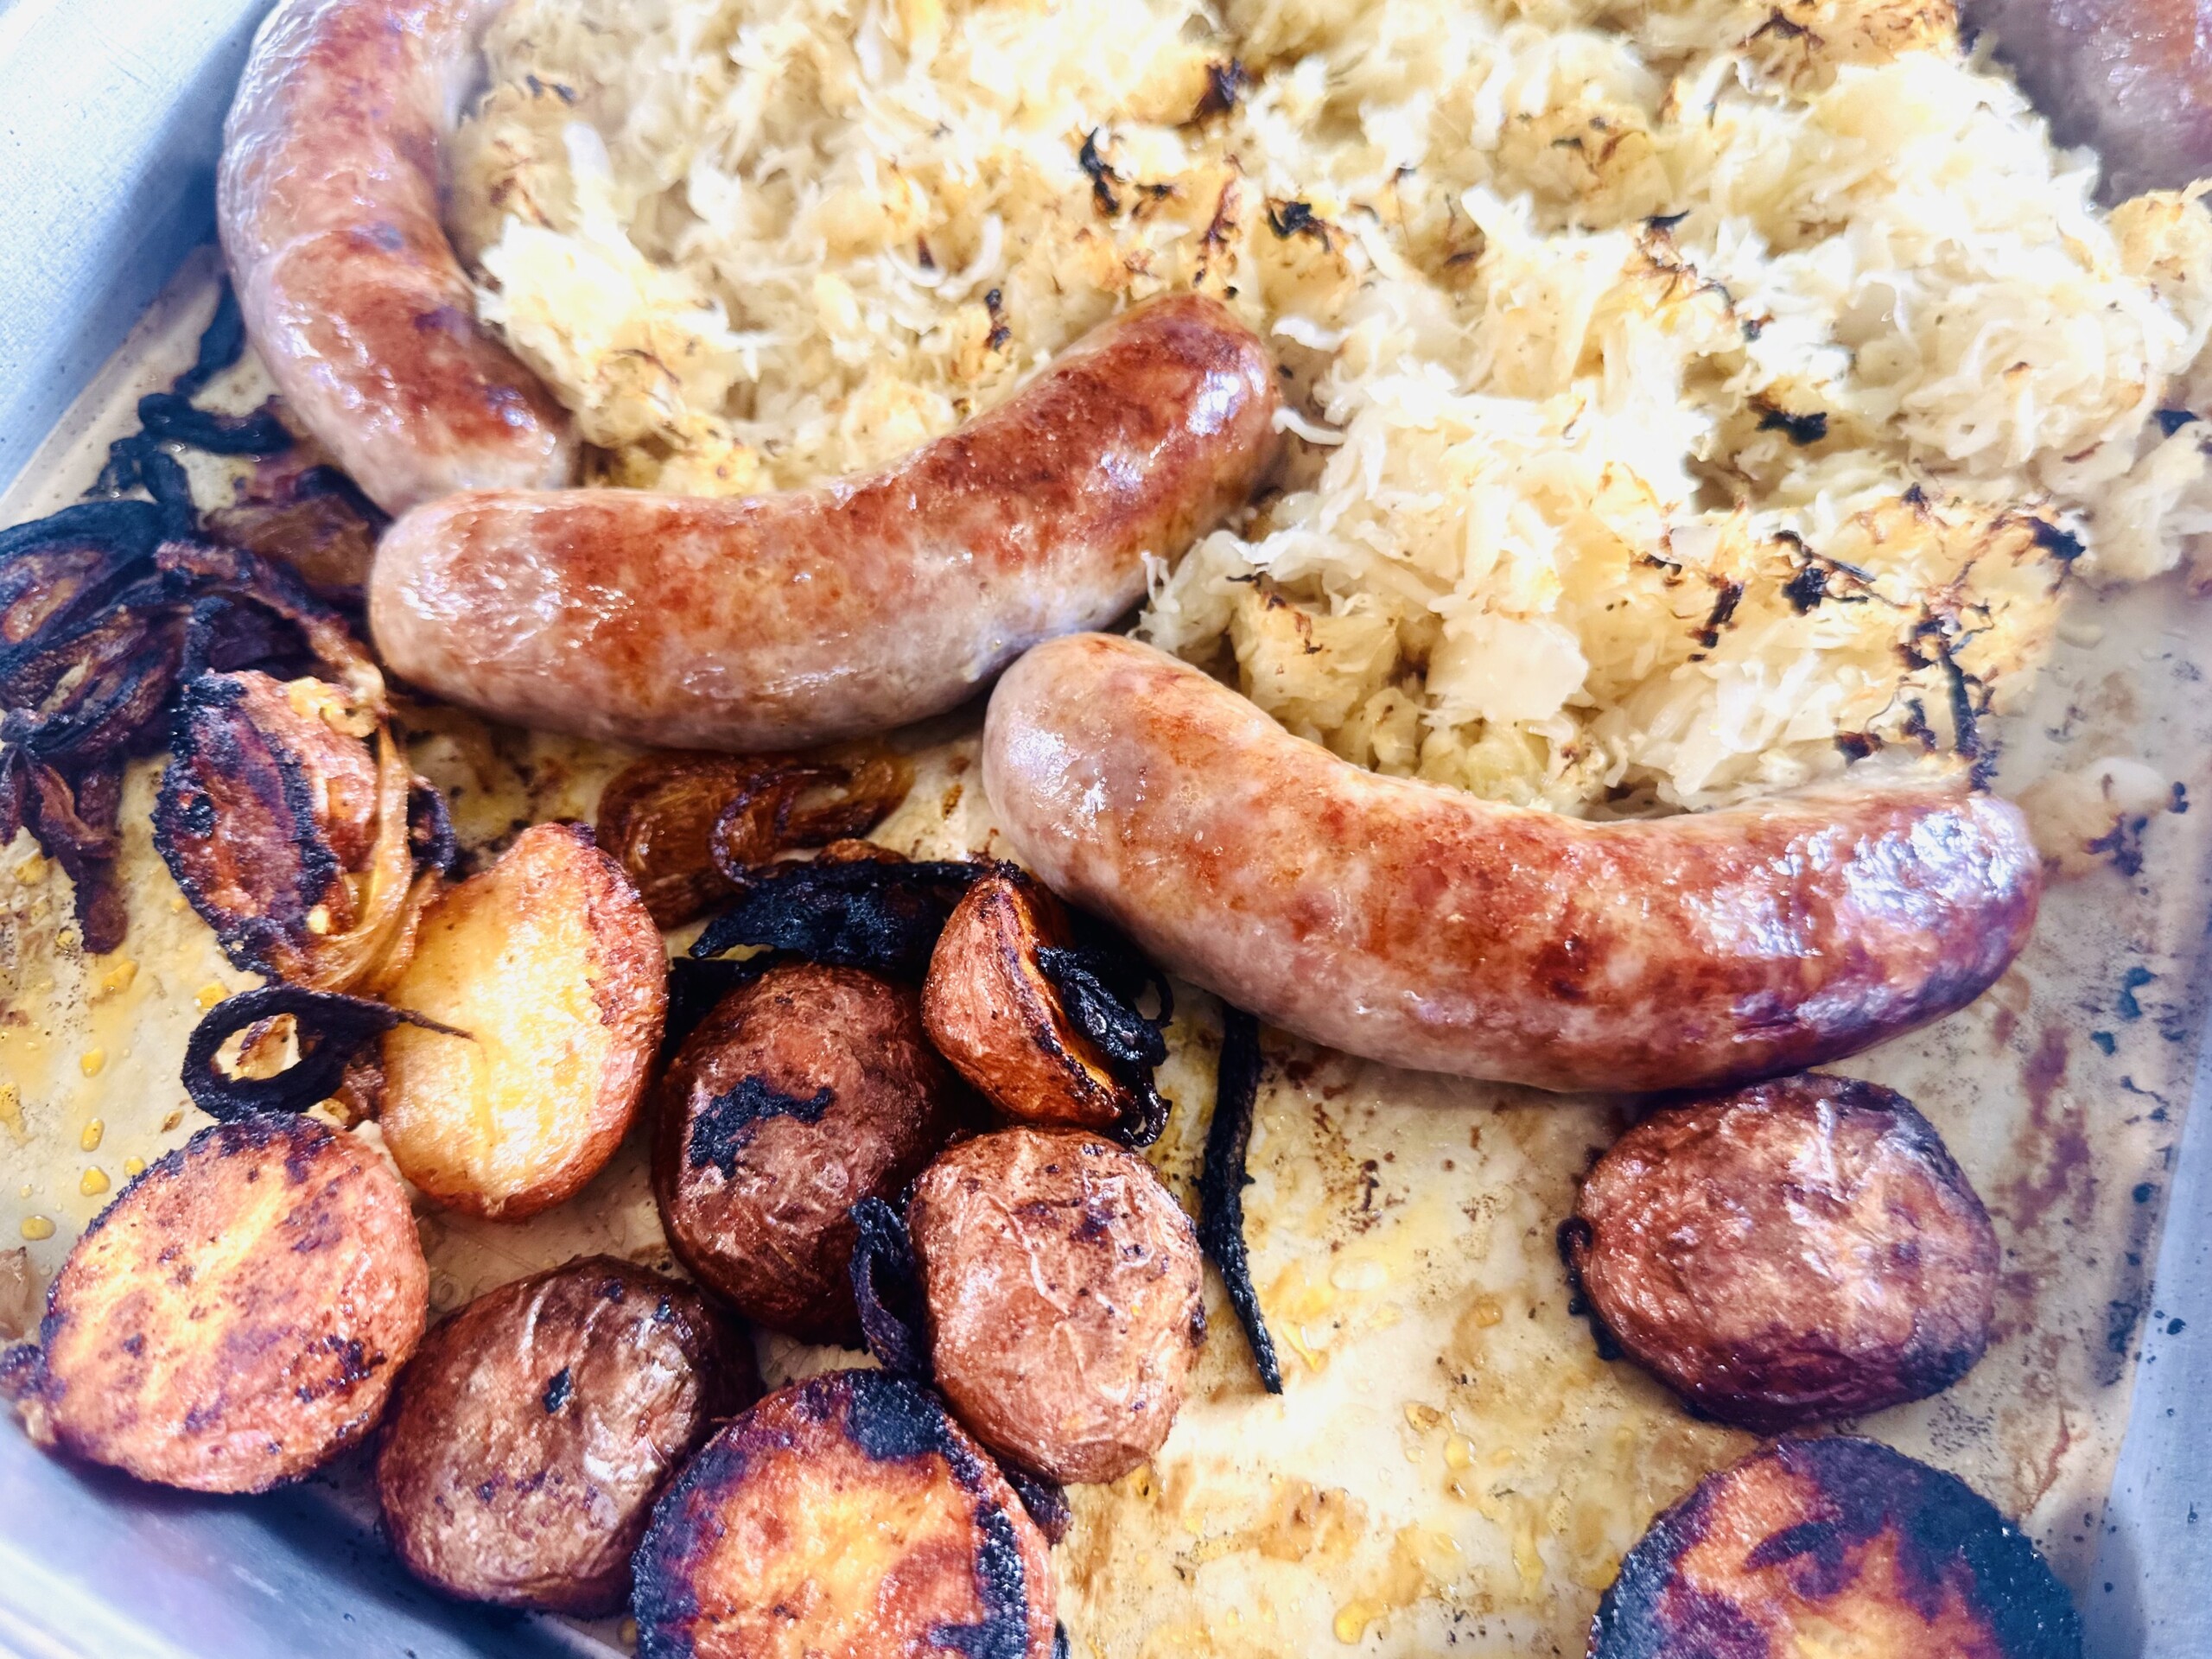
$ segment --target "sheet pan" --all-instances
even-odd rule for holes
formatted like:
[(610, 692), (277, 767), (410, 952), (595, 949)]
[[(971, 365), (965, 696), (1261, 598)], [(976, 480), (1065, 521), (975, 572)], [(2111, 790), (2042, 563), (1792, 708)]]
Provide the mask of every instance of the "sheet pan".
[[(262, 0), (0, 0), (0, 174), (10, 185), (0, 205), (0, 494), (37, 467), (39, 452), (131, 396), (126, 340), (158, 292), (212, 235), (211, 180), (221, 116)], [(531, 1655), (605, 1650), (555, 1622), (472, 1613), (422, 1592), (311, 1483), (275, 1500), (197, 1500), (60, 1466), (32, 1452), (11, 1421), (0, 1427), (0, 1649), (23, 1655), (150, 1656), (299, 1654)], [(2212, 1453), (2203, 1429), (2212, 1366), (2212, 1128), (2192, 1109), (2179, 1145), (2142, 1333), (2132, 1415), (2083, 1606), (2098, 1659), (2212, 1655), (2212, 1611), (2201, 1588), (2212, 1565)], [(2212, 1092), (2211, 1071), (2198, 1079), (2197, 1103)]]

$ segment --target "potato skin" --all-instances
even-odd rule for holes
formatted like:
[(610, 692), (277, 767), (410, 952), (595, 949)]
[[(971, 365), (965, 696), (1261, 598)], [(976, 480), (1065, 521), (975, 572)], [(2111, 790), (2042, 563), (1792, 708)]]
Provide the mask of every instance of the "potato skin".
[(920, 1384), (874, 1370), (827, 1373), (770, 1395), (722, 1430), (688, 1466), (662, 1500), (636, 1556), (632, 1604), (641, 1659), (920, 1659), (934, 1654), (1046, 1659), (1053, 1651), (1055, 1586), (1045, 1541), (995, 1466)]
[(1912, 1656), (1912, 1659), (2080, 1659), (2081, 1622), (2067, 1592), (2026, 1537), (1961, 1481), (1872, 1441), (1841, 1437), (1782, 1440), (1707, 1478), (1654, 1522), (1602, 1599), (1589, 1636), (1589, 1659), (1669, 1659), (1669, 1656), (1810, 1652), (1795, 1639), (1801, 1632), (1827, 1652)]
[(1201, 1259), (1193, 1226), (1147, 1163), (1127, 1149), (1080, 1131), (1014, 1128), (963, 1142), (944, 1154), (914, 1186), (907, 1219), (927, 1306), (937, 1380), (966, 1425), (987, 1445), (1030, 1470), (1063, 1482), (1110, 1482), (1155, 1452), (1171, 1428), (1205, 1332)]
[(1707, 1416), (1764, 1433), (1859, 1414), (1938, 1392), (1968, 1370), (1986, 1348), (1993, 1318), (1999, 1249), (1986, 1211), (1930, 1124), (1903, 1096), (1869, 1083), (1820, 1074), (1807, 1074), (1656, 1112), (1621, 1138), (1592, 1168), (1561, 1249), (1595, 1315), (1627, 1351)]
[(428, 1271), (403, 1188), (384, 1163), (356, 1138), (308, 1118), (259, 1114), (203, 1129), (133, 1179), (79, 1239), (48, 1292), (37, 1372), (20, 1407), (33, 1440), (156, 1483), (207, 1492), (259, 1492), (305, 1474), (360, 1437), (375, 1421), (427, 1320)]
[(609, 1256), (582, 1258), (481, 1296), (434, 1329), (403, 1375), (382, 1433), (375, 1477), (386, 1534), (410, 1571), (451, 1595), (500, 1605), (587, 1615), (614, 1612), (627, 1598), (631, 1555), (665, 1481), (721, 1418), (755, 1400), (760, 1389), (749, 1346), (695, 1288)]
[(386, 997), (392, 1004), (471, 1033), (465, 1039), (403, 1025), (385, 1038), (383, 1135), (400, 1172), (437, 1205), (492, 1218), (522, 1219), (569, 1198), (602, 1168), (633, 1121), (666, 1014), (666, 956), (658, 929), (618, 866), (578, 826), (548, 823), (525, 830), (491, 869), (442, 893), (423, 915), (413, 957)]
[(847, 1274), (857, 1234), (849, 1211), (864, 1198), (892, 1198), (930, 1161), (955, 1125), (958, 1094), (952, 1075), (925, 1042), (915, 992), (857, 969), (802, 963), (776, 968), (725, 997), (686, 1040), (659, 1087), (652, 1180), (664, 1228), (678, 1258), (700, 1281), (757, 1322), (808, 1340), (857, 1344), (858, 1318)]
[(1018, 1121), (1097, 1129), (1115, 1127), (1133, 1103), (1090, 1039), (1069, 1023), (1057, 992), (1037, 965), (1039, 947), (1067, 945), (1071, 937), (1065, 912), (1048, 891), (1020, 875), (989, 875), (976, 881), (956, 906), (936, 947), (923, 991), (923, 1017), (932, 1042), (961, 1074), (1001, 1111)]

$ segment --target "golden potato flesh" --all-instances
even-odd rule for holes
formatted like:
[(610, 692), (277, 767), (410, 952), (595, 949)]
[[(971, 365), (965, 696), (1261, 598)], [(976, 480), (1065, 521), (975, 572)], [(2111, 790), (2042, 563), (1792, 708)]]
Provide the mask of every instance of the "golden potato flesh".
[(924, 1387), (878, 1370), (829, 1373), (772, 1395), (732, 1422), (687, 1467), (659, 1505), (634, 1560), (639, 1659), (920, 1659), (931, 1655), (1044, 1659), (1053, 1651), (1055, 1590), (1045, 1541), (997, 1469)]
[(492, 869), (443, 893), (423, 916), (413, 958), (387, 995), (391, 1004), (466, 1033), (463, 1037), (402, 1025), (384, 1039), (383, 1135), (401, 1172), (436, 1204), (491, 1217), (521, 1218), (570, 1197), (605, 1165), (633, 1118), (662, 1031), (666, 1000), (666, 955), (650, 917), (617, 866), (576, 826), (544, 823), (525, 830)]
[(1602, 1599), (1589, 1636), (1588, 1659), (1661, 1659), (1666, 1656), (1836, 1656), (1838, 1659), (2081, 1659), (2082, 1631), (2070, 1597), (2030, 1541), (1964, 1482), (1873, 1441), (1840, 1436), (1777, 1440), (1703, 1481), (1652, 1523)]
[(404, 1192), (386, 1166), (355, 1138), (311, 1119), (258, 1114), (203, 1130), (136, 1178), (79, 1238), (49, 1292), (37, 1370), (20, 1408), (33, 1440), (153, 1482), (209, 1492), (257, 1492), (310, 1471), (368, 1429), (425, 1326), (428, 1273)]
[(435, 1328), (402, 1376), (377, 1459), (376, 1480), (386, 1535), (410, 1570), (452, 1595), (502, 1605), (586, 1614), (611, 1613), (627, 1599), (630, 1558), (664, 1481), (724, 1417), (758, 1397), (751, 1345), (695, 1288), (608, 1256), (580, 1259), (486, 1294)]
[(1128, 1472), (1157, 1450), (1172, 1427), (1204, 1331), (1201, 1259), (1193, 1226), (1149, 1165), (1129, 1150), (1079, 1131), (1014, 1128), (964, 1141), (943, 1154), (914, 1185), (907, 1221), (927, 1308), (936, 1377), (963, 1422), (985, 1444), (1033, 1471), (1065, 1482), (1108, 1482)]
[(1071, 938), (1064, 910), (1047, 891), (1019, 875), (992, 875), (976, 881), (954, 910), (934, 950), (923, 995), (924, 1020), (934, 1045), (971, 1084), (1006, 1115), (1024, 1122), (1106, 1130), (1122, 1122), (1135, 1104), (1129, 1091), (1113, 1077), (1094, 1043), (1069, 1021), (1058, 993), (1038, 964), (1040, 947), (1066, 945)]

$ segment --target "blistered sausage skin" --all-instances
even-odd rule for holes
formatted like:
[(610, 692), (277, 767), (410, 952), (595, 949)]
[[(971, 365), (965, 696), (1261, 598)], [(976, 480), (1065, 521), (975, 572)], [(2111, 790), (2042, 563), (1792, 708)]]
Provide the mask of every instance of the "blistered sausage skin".
[(566, 415), (535, 376), (477, 323), (472, 291), (442, 223), (440, 150), (477, 70), (478, 40), (505, 0), (283, 0), (259, 30), (227, 120), (218, 179), (218, 224), (249, 335), (293, 413), (377, 503), (392, 512), (461, 488), (553, 487), (569, 481), (575, 449)]
[(1097, 634), (1067, 637), (1033, 650), (1003, 677), (988, 706), (982, 772), (995, 822), (1021, 859), (1062, 896), (1112, 919), (1169, 969), (1312, 1041), (1395, 1065), (1556, 1090), (1648, 1090), (1745, 1082), (1832, 1060), (1962, 1007), (1997, 978), (2024, 943), (2037, 911), (2040, 867), (2018, 809), (1952, 779), (1836, 785), (1713, 812), (1649, 821), (1589, 823), (1361, 770), (1286, 731), (1255, 706), (1195, 669), (1138, 642)]
[(1036, 640), (1109, 622), (1142, 596), (1146, 553), (1171, 557), (1246, 498), (1274, 449), (1275, 372), (1260, 341), (1217, 301), (1185, 294), (1136, 307), (1092, 332), (1008, 402), (874, 475), (780, 494), (719, 499), (606, 490), (459, 494), (416, 508), (385, 533), (371, 578), (370, 626), (386, 664), (410, 681), (493, 716), (528, 726), (672, 747), (746, 750), (792, 747), (881, 730), (949, 709)]

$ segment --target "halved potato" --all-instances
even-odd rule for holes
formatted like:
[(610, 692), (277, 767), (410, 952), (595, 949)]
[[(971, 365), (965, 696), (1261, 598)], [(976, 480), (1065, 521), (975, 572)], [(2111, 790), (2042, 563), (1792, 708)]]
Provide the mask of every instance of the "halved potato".
[(1019, 875), (993, 874), (976, 880), (955, 908), (938, 941), (923, 991), (923, 1017), (932, 1042), (963, 1077), (1004, 1113), (1019, 1121), (1104, 1130), (1121, 1123), (1138, 1107), (1134, 1093), (1114, 1076), (1096, 1045), (1070, 1022), (1058, 991), (1039, 967), (1038, 950), (1071, 943), (1066, 913), (1049, 892)]
[(1867, 1413), (1940, 1392), (1978, 1362), (1989, 1339), (2002, 1256), (1987, 1211), (1931, 1124), (1900, 1094), (1861, 1080), (1808, 1072), (1654, 1112), (1621, 1138), (1592, 1167), (1560, 1238), (1565, 1261), (1603, 1330), (1704, 1415), (1765, 1434)]
[(136, 1178), (79, 1239), (49, 1291), (35, 1374), (18, 1408), (34, 1440), (161, 1484), (206, 1491), (257, 1492), (304, 1474), (359, 1437), (378, 1415), (399, 1369), (423, 1336), (429, 1275), (404, 1190), (384, 1163), (353, 1136), (303, 1116), (257, 1115), (203, 1130)]
[(1100, 1483), (1119, 1479), (1158, 1451), (1172, 1427), (1205, 1333), (1201, 1257), (1194, 1227), (1150, 1165), (1130, 1150), (1084, 1132), (1021, 1127), (966, 1141), (944, 1152), (916, 1181), (906, 1217), (927, 1313), (935, 1376), (965, 1425), (994, 1451), (1053, 1481)]
[(927, 1166), (956, 1126), (959, 1085), (925, 1039), (914, 990), (856, 969), (798, 962), (774, 968), (723, 999), (685, 1041), (659, 1086), (653, 1166), (654, 1192), (671, 1247), (695, 1277), (754, 1321), (810, 1341), (854, 1344), (861, 1332), (849, 1271), (858, 1232), (851, 1211), (865, 1198), (892, 1199)]
[(2025, 1536), (1962, 1481), (1871, 1440), (1838, 1437), (1781, 1440), (1707, 1478), (1654, 1522), (1601, 1601), (1588, 1641), (1590, 1659), (1644, 1659), (1661, 1655), (1806, 1654), (1909, 1656), (1912, 1659), (2080, 1659), (2080, 1619), (2066, 1591)]
[(384, 1039), (383, 1135), (402, 1173), (437, 1204), (490, 1217), (522, 1218), (570, 1197), (606, 1164), (633, 1118), (661, 1033), (666, 1007), (666, 957), (658, 930), (622, 872), (578, 826), (543, 823), (525, 830), (490, 870), (443, 893), (423, 915), (413, 957), (386, 995), (392, 1005), (468, 1033), (461, 1037), (402, 1025)]
[(1053, 1651), (1055, 1590), (1045, 1541), (997, 1469), (924, 1387), (879, 1370), (830, 1372), (771, 1395), (733, 1421), (696, 1458), (662, 1500), (634, 1560), (633, 1606), (640, 1659), (912, 1659), (931, 1654), (1045, 1659)]
[(410, 1570), (449, 1594), (500, 1605), (588, 1614), (612, 1613), (627, 1599), (631, 1557), (664, 1482), (723, 1417), (753, 1402), (760, 1392), (749, 1343), (696, 1288), (607, 1255), (579, 1259), (486, 1294), (435, 1327), (404, 1374), (381, 1436), (375, 1476), (386, 1535)]

